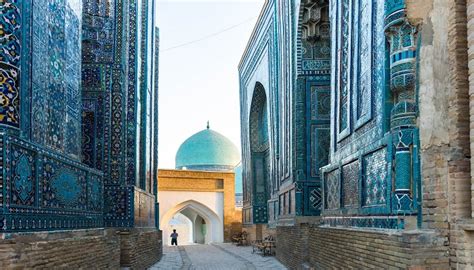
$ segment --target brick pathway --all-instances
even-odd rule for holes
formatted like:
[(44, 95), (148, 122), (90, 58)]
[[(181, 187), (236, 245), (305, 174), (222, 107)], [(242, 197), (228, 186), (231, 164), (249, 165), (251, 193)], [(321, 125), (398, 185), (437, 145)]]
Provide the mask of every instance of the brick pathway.
[(163, 250), (163, 256), (160, 262), (151, 267), (150, 270), (159, 270), (163, 269), (178, 270), (187, 270), (216, 269), (237, 270), (252, 269), (277, 270), (286, 268), (273, 257), (263, 257), (257, 254), (252, 254), (252, 247), (238, 247), (234, 245), (225, 243), (226, 244), (198, 245), (192, 245), (175, 247), (165, 246)]

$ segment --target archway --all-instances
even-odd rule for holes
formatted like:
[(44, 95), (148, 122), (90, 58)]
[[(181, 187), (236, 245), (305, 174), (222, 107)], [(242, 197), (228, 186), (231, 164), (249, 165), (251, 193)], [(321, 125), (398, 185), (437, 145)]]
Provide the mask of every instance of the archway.
[[(169, 223), (176, 219), (175, 217), (181, 215), (185, 217), (190, 221), (187, 225), (188, 230), (183, 233), (189, 235), (189, 239), (188, 243), (185, 243), (178, 241), (179, 244), (187, 244), (191, 243), (206, 244), (214, 242), (223, 242), (223, 220), (212, 210), (198, 201), (189, 200), (178, 204), (174, 207), (168, 210), (163, 216), (160, 225), (163, 230), (163, 240), (165, 244), (169, 245), (171, 241), (169, 237), (173, 228)], [(177, 233), (181, 235), (179, 231)]]
[(270, 165), (269, 152), (268, 120), (267, 97), (263, 85), (257, 82), (253, 93), (249, 117), (249, 130), (250, 140), (251, 162), (251, 180), (248, 184), (253, 191), (252, 194), (251, 202), (253, 206), (253, 214), (252, 218), (253, 224), (263, 224), (268, 222), (267, 202), (270, 197), (271, 188), (269, 178), (269, 169)]

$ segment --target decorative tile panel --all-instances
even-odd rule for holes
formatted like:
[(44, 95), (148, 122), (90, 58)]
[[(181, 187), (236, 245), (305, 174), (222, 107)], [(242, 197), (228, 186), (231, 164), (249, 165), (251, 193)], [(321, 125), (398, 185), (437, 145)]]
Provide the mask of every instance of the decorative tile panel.
[(97, 176), (92, 174), (88, 174), (88, 193), (87, 191), (88, 197), (88, 210), (95, 211), (102, 211), (103, 207), (103, 184), (100, 177)]
[(81, 107), (80, 97), (81, 75), (81, 46), (80, 42), (82, 17), (81, 4), (79, 0), (53, 0), (44, 5), (33, 5), (33, 44), (32, 49), (33, 65), (39, 68), (33, 68), (32, 84), (32, 138), (35, 142), (79, 159), (80, 151), (81, 123), (80, 111)]
[(373, 12), (374, 5), (372, 0), (359, 0), (358, 21), (358, 55), (357, 53), (358, 61), (357, 71), (356, 104), (356, 118), (361, 120), (356, 124), (361, 125), (370, 119), (372, 110), (372, 100), (373, 60), (373, 53), (374, 49), (373, 44), (374, 41), (373, 36), (373, 17), (376, 12)]
[(340, 226), (348, 227), (365, 228), (370, 228), (393, 229), (403, 229), (404, 223), (396, 217), (352, 217), (328, 217), (323, 219), (322, 224), (333, 227)]
[(340, 65), (338, 71), (339, 75), (338, 86), (339, 89), (338, 94), (338, 133), (340, 133), (348, 128), (349, 128), (350, 92), (350, 66), (351, 58), (350, 60), (351, 40), (351, 10), (352, 6), (349, 0), (342, 0), (341, 9), (341, 29), (340, 46), (338, 54)]
[(325, 181), (325, 208), (329, 210), (339, 209), (340, 207), (340, 185), (339, 172), (338, 170), (334, 170), (334, 171), (327, 173)]
[(61, 230), (68, 229), (103, 227), (102, 190), (102, 175), (97, 171), (93, 171), (82, 164), (66, 156), (56, 154), (39, 146), (14, 137), (3, 135), (0, 140), (4, 151), (0, 153), (1, 166), (5, 168), (5, 185), (3, 185), (3, 173), (1, 179), (3, 188), (6, 195), (5, 200), (5, 207), (0, 217), (3, 226), (0, 226), (0, 230), (4, 232)]
[(36, 202), (36, 164), (36, 157), (34, 153), (23, 148), (14, 146), (11, 151), (12, 156), (11, 167), (7, 167), (7, 173), (11, 173), (12, 184), (11, 191), (11, 204), (26, 206), (34, 206)]
[(359, 207), (360, 202), (359, 193), (359, 182), (360, 168), (359, 161), (357, 160), (342, 167), (342, 171), (343, 193), (343, 199), (344, 207)]
[(311, 210), (312, 211), (320, 211), (322, 207), (322, 197), (321, 188), (319, 187), (312, 187), (308, 189), (309, 197), (309, 202)]
[(311, 141), (311, 176), (315, 177), (319, 177), (319, 169), (324, 166), (328, 163), (329, 148), (330, 142), (330, 132), (329, 128), (323, 125), (312, 126)]
[(45, 157), (42, 161), (42, 172), (40, 184), (42, 197), (41, 207), (72, 209), (85, 210), (87, 209), (87, 182), (85, 173), (73, 167), (62, 164), (57, 160)]
[(250, 115), (250, 141), (251, 147), (253, 152), (261, 152), (265, 151), (268, 147), (268, 121), (265, 90), (261, 84), (258, 82), (253, 94), (251, 110)]
[(0, 11), (0, 44), (2, 44), (2, 48), (0, 51), (0, 124), (18, 128), (20, 120), (20, 103), (19, 92), (20, 94), (21, 44), (22, 34), (21, 1), (13, 0), (2, 4)]
[(383, 205), (387, 203), (387, 195), (388, 175), (387, 150), (386, 148), (382, 148), (382, 149), (375, 152), (369, 154), (364, 157), (363, 167), (363, 174), (362, 191), (363, 199), (362, 203), (365, 206)]
[(134, 187), (109, 186), (104, 187), (104, 221), (106, 226), (115, 227), (128, 227), (133, 226), (133, 201), (134, 197), (133, 192)]
[[(113, 63), (115, 50), (114, 51), (115, 35), (115, 1), (109, 0), (87, 0), (83, 2), (83, 24), (82, 47), (82, 58), (84, 63)], [(100, 84), (100, 76), (95, 78), (99, 79), (99, 80), (91, 81), (87, 80), (87, 82), (94, 82)], [(86, 87), (91, 87), (91, 84), (87, 84)]]

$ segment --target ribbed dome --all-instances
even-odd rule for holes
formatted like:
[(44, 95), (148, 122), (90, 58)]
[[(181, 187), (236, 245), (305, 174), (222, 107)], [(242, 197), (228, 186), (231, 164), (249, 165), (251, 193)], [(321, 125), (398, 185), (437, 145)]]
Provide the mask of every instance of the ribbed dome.
[(193, 135), (182, 144), (176, 154), (176, 169), (202, 170), (207, 171), (232, 171), (239, 162), (240, 160), (240, 156), (237, 147), (227, 138), (219, 133), (208, 128)]

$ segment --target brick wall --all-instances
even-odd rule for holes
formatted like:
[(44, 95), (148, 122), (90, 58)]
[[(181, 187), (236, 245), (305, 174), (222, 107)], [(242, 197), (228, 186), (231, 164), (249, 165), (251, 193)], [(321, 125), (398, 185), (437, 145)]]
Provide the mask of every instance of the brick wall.
[(126, 232), (113, 229), (96, 229), (94, 230), (80, 230), (61, 232), (43, 232), (16, 234), (3, 234), (0, 243), (0, 269), (117, 269), (124, 267), (129, 267), (133, 269), (145, 269), (159, 260), (162, 254), (161, 231), (151, 230), (140, 230), (136, 229)]
[(134, 230), (122, 231), (119, 233), (121, 241), (121, 248), (120, 265), (123, 267), (129, 267), (132, 269), (146, 269), (161, 259), (162, 251), (162, 232), (152, 229), (132, 229)]
[(423, 231), (403, 232), (352, 229), (330, 228), (302, 224), (289, 227), (277, 227), (277, 258), (290, 269), (301, 269), (305, 268), (322, 269), (346, 269), (351, 268), (366, 269), (370, 268), (383, 269), (444, 269), (448, 268), (449, 261), (443, 239), (438, 236), (434, 231)]
[(80, 230), (72, 232), (35, 233), (15, 234), (3, 234), (2, 240), (0, 240), (0, 269), (76, 269), (80, 268), (87, 269), (120, 269), (120, 239), (116, 234), (116, 230), (110, 230), (98, 229), (96, 230)]
[(276, 255), (277, 259), (289, 268), (292, 269), (299, 269), (303, 263), (308, 261), (309, 250), (308, 249), (308, 234), (309, 230), (307, 225), (301, 225), (299, 226), (278, 226), (276, 232), (276, 244), (277, 248)]
[(429, 0), (422, 0), (418, 1), (410, 0), (407, 4), (408, 15), (411, 20), (418, 23), (423, 38), (420, 50), (420, 118), (423, 200), (423, 228), (434, 229), (444, 236), (446, 247), (449, 251), (451, 268), (463, 268), (470, 264), (469, 260), (472, 260), (469, 235), (463, 228), (462, 224), (471, 222), (471, 166), (469, 112), (469, 86), (467, 17), (466, 0), (447, 0), (443, 1)]

